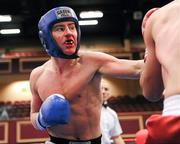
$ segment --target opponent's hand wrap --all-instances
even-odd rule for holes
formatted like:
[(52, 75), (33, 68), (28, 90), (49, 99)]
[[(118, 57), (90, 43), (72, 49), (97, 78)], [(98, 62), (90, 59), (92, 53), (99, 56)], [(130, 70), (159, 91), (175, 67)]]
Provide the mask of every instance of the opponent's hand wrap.
[(59, 124), (67, 124), (69, 120), (70, 116), (70, 105), (68, 101), (66, 100), (64, 96), (58, 94), (54, 94), (50, 96), (42, 103), (42, 104), (38, 114), (36, 118), (36, 125), (38, 129), (43, 130), (44, 130), (49, 127)]

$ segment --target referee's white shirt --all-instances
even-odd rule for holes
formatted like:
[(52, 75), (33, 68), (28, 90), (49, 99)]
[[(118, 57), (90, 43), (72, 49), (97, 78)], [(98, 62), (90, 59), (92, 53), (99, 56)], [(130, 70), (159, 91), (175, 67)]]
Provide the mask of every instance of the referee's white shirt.
[(117, 114), (114, 110), (107, 106), (106, 109), (103, 105), (101, 111), (101, 116), (100, 123), (102, 134), (102, 144), (111, 144), (112, 142), (112, 140), (110, 138), (113, 136), (117, 136), (121, 134), (122, 134), (122, 128), (121, 128)]

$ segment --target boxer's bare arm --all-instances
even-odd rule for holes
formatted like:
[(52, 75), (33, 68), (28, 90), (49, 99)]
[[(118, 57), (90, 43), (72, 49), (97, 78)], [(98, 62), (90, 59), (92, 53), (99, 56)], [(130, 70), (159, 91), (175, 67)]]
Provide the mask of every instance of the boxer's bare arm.
[(108, 75), (115, 77), (122, 78), (130, 78), (132, 79), (139, 78), (141, 72), (144, 64), (143, 60), (130, 60), (118, 59), (112, 56), (106, 54), (98, 53), (97, 54), (97, 60), (100, 64), (99, 72), (103, 74)]
[(31, 72), (30, 79), (30, 87), (32, 95), (31, 106), (30, 118), (32, 123), (35, 128), (36, 126), (35, 120), (38, 113), (41, 105), (42, 103), (42, 101), (36, 91), (36, 82), (41, 72), (42, 67), (42, 66), (35, 69)]
[(153, 40), (152, 31), (152, 21), (153, 16), (151, 17), (150, 17), (148, 21), (145, 30), (146, 28), (144, 35), (144, 41), (146, 46), (147, 54), (146, 61), (144, 67), (144, 69), (141, 75), (140, 80), (140, 84), (142, 88), (143, 92), (143, 94), (148, 100), (152, 101), (156, 101), (160, 99), (161, 98), (164, 87), (163, 86), (163, 82), (161, 72), (161, 66), (156, 56), (155, 51), (155, 45)]

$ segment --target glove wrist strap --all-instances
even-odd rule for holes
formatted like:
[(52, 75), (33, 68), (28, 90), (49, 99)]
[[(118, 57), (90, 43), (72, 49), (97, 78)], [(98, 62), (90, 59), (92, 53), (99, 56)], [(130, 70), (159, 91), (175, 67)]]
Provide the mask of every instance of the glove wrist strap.
[(39, 119), (40, 119), (39, 112), (36, 117), (36, 125), (38, 129), (43, 131), (44, 129), (45, 131), (46, 127), (42, 125), (42, 124)]

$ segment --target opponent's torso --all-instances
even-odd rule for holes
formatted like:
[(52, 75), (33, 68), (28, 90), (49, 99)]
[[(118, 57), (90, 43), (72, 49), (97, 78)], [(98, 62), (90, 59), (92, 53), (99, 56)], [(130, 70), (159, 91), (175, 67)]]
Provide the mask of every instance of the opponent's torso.
[(179, 76), (180, 70), (180, 17), (180, 1), (176, 0), (162, 8), (158, 10), (154, 17), (153, 32), (153, 37), (155, 41), (156, 45), (155, 44), (156, 50), (156, 55), (162, 67), (162, 71), (163, 79), (165, 87), (164, 96), (168, 96), (176, 94), (180, 94), (180, 85), (179, 87), (180, 79), (180, 74)]
[[(48, 129), (48, 131), (52, 136), (64, 138), (69, 139), (91, 139), (100, 136), (100, 132), (99, 123), (100, 116), (101, 98), (99, 89), (99, 85), (101, 77), (100, 74), (96, 73), (96, 68), (88, 63), (81, 61), (72, 66), (65, 69), (61, 72), (53, 71), (55, 70), (50, 69), (51, 67), (50, 63), (45, 66), (44, 71), (39, 78), (37, 82), (37, 89), (38, 93), (42, 100), (46, 99), (50, 95), (56, 93), (62, 94), (67, 98), (70, 103), (71, 107), (71, 114), (70, 123), (66, 125), (57, 125)], [(59, 114), (56, 111), (55, 113)]]

